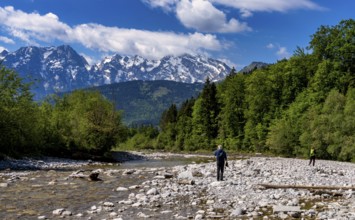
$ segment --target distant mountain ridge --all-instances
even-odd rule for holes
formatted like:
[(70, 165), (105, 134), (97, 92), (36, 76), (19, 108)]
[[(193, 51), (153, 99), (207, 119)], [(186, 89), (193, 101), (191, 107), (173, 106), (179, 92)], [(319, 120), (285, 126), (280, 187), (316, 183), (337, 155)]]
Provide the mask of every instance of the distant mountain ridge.
[(52, 93), (70, 91), (78, 89), (109, 84), (137, 80), (167, 80), (186, 83), (204, 82), (208, 76), (212, 82), (223, 80), (230, 72), (231, 68), (223, 62), (200, 55), (194, 55), (186, 54), (179, 56), (166, 56), (159, 60), (149, 60), (139, 56), (126, 56), (116, 55), (106, 58), (97, 64), (90, 66), (83, 56), (79, 55), (73, 48), (67, 45), (55, 47), (34, 47), (36, 46), (23, 47), (13, 52), (2, 51), (0, 57), (3, 65), (16, 71), (24, 78), (29, 78), (34, 81), (33, 90), (37, 97), (42, 97)]
[(262, 62), (252, 62), (252, 63), (247, 66), (246, 66), (239, 71), (238, 73), (250, 73), (254, 71), (254, 70), (261, 69), (265, 68), (270, 65), (271, 64), (269, 64)]

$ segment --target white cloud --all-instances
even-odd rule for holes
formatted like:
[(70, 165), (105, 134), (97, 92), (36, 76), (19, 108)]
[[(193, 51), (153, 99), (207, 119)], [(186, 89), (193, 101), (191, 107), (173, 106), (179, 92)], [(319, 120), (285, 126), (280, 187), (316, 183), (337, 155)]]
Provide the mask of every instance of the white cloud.
[(179, 1), (177, 0), (143, 0), (141, 1), (149, 5), (154, 8), (160, 7), (161, 8), (165, 11), (170, 12), (168, 11), (173, 11), (175, 7), (175, 4)]
[(234, 67), (236, 69), (238, 69), (236, 68), (240, 66), (239, 65), (226, 58), (218, 58), (219, 61), (223, 62), (229, 66), (230, 67)]
[(9, 38), (4, 36), (0, 36), (0, 41), (1, 41), (8, 44), (15, 44), (15, 41)]
[(241, 8), (240, 11), (241, 17), (246, 18), (251, 17), (253, 15), (252, 12), (247, 9), (243, 8)]
[(166, 55), (178, 55), (184, 53), (191, 53), (203, 50), (216, 51), (222, 49), (223, 45), (214, 35), (197, 33), (185, 34), (178, 34), (171, 32), (156, 32), (141, 30), (112, 27), (108, 27), (97, 24), (82, 24), (72, 27), (60, 21), (58, 17), (52, 13), (41, 15), (37, 13), (26, 13), (11, 7), (0, 8), (0, 25), (6, 28), (12, 36), (20, 39), (30, 44), (35, 45), (39, 42), (52, 42), (57, 40), (67, 43), (79, 43), (88, 48), (102, 51), (103, 52), (112, 52), (116, 53), (140, 55), (144, 57), (156, 59)]
[(269, 43), (266, 47), (266, 48), (271, 49), (272, 49), (276, 46), (272, 43)]
[(85, 60), (90, 64), (88, 65), (93, 65), (99, 62), (100, 61), (86, 54), (82, 53), (79, 54), (85, 58)]
[(240, 22), (233, 18), (228, 21), (225, 14), (221, 11), (214, 7), (209, 1), (203, 0), (182, 0), (177, 4), (176, 13), (178, 18), (182, 23), (186, 27), (195, 29), (199, 31), (208, 32), (218, 32), (222, 33), (233, 32), (239, 32), (248, 31), (252, 29), (245, 23)]
[(8, 50), (4, 47), (0, 46), (0, 52), (5, 51), (3, 50)]
[(198, 50), (220, 50), (222, 47), (221, 43), (212, 35), (196, 33), (187, 35), (181, 34), (177, 34), (170, 32), (154, 32), (131, 29), (123, 29), (112, 27), (107, 27), (96, 24), (85, 24), (77, 26), (72, 30), (72, 34), (75, 39), (80, 39), (80, 41), (85, 47), (93, 49), (98, 49), (104, 52), (116, 52), (126, 54), (137, 54), (149, 58), (160, 58), (168, 54), (177, 55), (184, 53), (192, 53)]
[(310, 0), (236, 0), (209, 0), (212, 2), (216, 4), (218, 4), (250, 12), (257, 12), (266, 11), (271, 12), (275, 11), (280, 12), (285, 12), (290, 10), (299, 9), (306, 9), (319, 10), (323, 8)]
[(49, 41), (53, 39), (63, 39), (67, 38), (68, 31), (70, 31), (70, 27), (64, 23), (60, 22), (57, 16), (51, 13), (44, 15), (43, 16), (37, 13), (26, 13), (19, 10), (15, 10), (13, 7), (9, 6), (8, 7), (0, 8), (0, 20), (2, 25), (6, 26), (12, 34), (14, 36), (20, 39), (29, 43), (32, 43), (33, 38), (44, 41)]
[(280, 59), (287, 58), (291, 57), (290, 56), (290, 53), (288, 52), (286, 47), (279, 47), (278, 51), (276, 53)]
[(268, 49), (273, 50), (275, 49), (276, 51), (277, 49), (276, 54), (279, 59), (289, 58), (291, 55), (287, 50), (287, 48), (279, 45), (280, 44), (276, 44), (276, 45), (272, 43), (270, 43), (265, 47)]
[(286, 12), (290, 10), (301, 9), (321, 10), (323, 8), (310, 0), (140, 0), (154, 8), (158, 8), (159, 7), (166, 11), (175, 12), (177, 17), (184, 26), (200, 31), (209, 32), (239, 32), (252, 30), (246, 23), (240, 22), (236, 18), (232, 18), (228, 21), (225, 13), (217, 8), (216, 6), (221, 5), (225, 7), (233, 8), (239, 10), (240, 16), (243, 18), (247, 18), (252, 16), (254, 12), (265, 12), (263, 11), (272, 12)]

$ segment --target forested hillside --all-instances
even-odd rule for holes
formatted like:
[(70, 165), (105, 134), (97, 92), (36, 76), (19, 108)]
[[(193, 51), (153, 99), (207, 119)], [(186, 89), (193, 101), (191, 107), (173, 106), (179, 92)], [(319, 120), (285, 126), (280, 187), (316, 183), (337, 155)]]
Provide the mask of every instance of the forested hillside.
[(137, 81), (133, 81), (118, 83), (96, 87), (90, 88), (89, 90), (98, 91), (114, 104), (117, 110), (122, 110), (122, 122), (128, 126), (146, 124), (151, 124), (157, 126), (159, 123), (160, 117), (164, 110), (168, 108), (171, 104), (175, 104), (179, 106), (186, 100), (197, 96), (203, 87), (203, 83), (186, 83), (162, 80), (150, 81), (143, 81), (139, 80)]
[[(298, 48), (289, 60), (281, 60), (265, 68), (256, 70), (251, 73), (233, 73), (223, 82), (217, 85), (207, 80), (200, 96), (195, 100), (191, 100), (178, 109), (173, 105), (162, 114), (161, 127), (162, 131), (156, 137), (143, 139), (140, 133), (121, 146), (132, 147), (133, 143), (137, 146), (142, 146), (176, 150), (212, 150), (216, 144), (223, 143), (228, 150), (255, 152), (272, 152), (278, 155), (294, 157), (299, 156), (304, 157), (308, 155), (310, 147), (315, 147), (319, 158), (349, 161), (355, 161), (355, 20), (343, 20), (337, 26), (321, 26), (311, 38), (308, 49)], [(147, 141), (142, 145), (138, 140)]]

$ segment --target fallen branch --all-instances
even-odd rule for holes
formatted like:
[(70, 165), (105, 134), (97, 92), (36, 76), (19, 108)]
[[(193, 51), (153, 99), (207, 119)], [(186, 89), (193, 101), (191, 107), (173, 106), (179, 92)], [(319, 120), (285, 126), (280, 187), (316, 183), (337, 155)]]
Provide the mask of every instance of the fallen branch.
[(316, 189), (323, 190), (327, 189), (334, 190), (347, 190), (352, 189), (350, 190), (355, 190), (355, 186), (318, 186), (297, 185), (282, 185), (264, 184), (258, 184), (258, 185), (263, 187), (266, 189), (274, 189), (287, 188), (304, 189)]

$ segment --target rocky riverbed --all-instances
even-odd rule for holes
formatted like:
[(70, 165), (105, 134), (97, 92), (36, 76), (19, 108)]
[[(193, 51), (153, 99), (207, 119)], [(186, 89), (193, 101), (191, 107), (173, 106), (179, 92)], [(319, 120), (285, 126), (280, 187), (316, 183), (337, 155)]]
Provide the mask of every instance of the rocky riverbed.
[[(331, 161), (317, 160), (315, 166), (308, 166), (308, 161), (300, 159), (258, 157), (230, 160), (225, 172), (225, 181), (216, 181), (215, 171), (216, 167), (212, 157), (205, 156), (191, 155), (144, 154), (132, 153), (137, 154), (137, 158), (147, 158), (140, 166), (94, 163), (90, 161), (82, 161), (77, 163), (69, 161), (38, 161), (34, 160), (29, 164), (38, 164), (34, 167), (46, 169), (13, 171), (9, 169), (0, 172), (0, 219), (7, 219), (142, 219), (146, 218), (153, 219), (293, 219), (355, 219), (355, 164)], [(149, 166), (149, 160), (162, 158), (161, 166)], [(99, 173), (99, 181), (89, 181), (87, 177), (92, 173)], [(176, 159), (180, 156), (181, 165), (172, 165), (172, 158)]]

